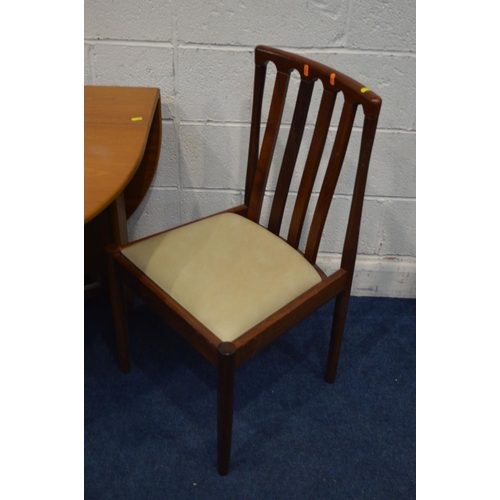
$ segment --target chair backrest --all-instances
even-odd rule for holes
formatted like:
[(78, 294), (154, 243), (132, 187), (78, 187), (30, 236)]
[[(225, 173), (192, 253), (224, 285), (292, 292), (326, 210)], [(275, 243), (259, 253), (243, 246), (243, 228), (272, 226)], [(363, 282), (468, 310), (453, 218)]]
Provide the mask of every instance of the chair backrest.
[[(315, 82), (319, 79), (324, 87), (307, 156), (290, 222), (287, 240), (292, 247), (298, 248), (310, 199), (325, 145), (337, 95), (342, 91), (344, 102), (334, 142), (307, 237), (304, 255), (310, 263), (315, 263), (323, 230), (349, 142), (357, 108), (360, 104), (364, 113), (364, 119), (359, 158), (341, 264), (344, 269), (354, 268), (368, 167), (382, 100), (376, 94), (349, 77), (331, 68), (303, 57), (265, 46), (258, 46), (255, 50), (255, 72), (251, 128), (245, 194), (245, 204), (248, 208), (247, 217), (254, 222), (259, 222), (267, 181), (284, 110), (290, 76), (294, 69), (300, 74), (300, 85), (277, 182), (267, 229), (279, 235), (289, 190), (307, 119)], [(260, 134), (267, 63), (272, 61), (276, 67), (276, 77), (266, 126), (260, 149)]]

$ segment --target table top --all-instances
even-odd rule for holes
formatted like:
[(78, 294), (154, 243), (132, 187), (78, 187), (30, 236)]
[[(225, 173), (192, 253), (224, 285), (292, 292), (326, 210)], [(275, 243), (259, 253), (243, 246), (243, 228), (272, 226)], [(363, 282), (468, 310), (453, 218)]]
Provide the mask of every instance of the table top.
[(156, 107), (159, 99), (159, 90), (155, 88), (85, 86), (84, 137), (84, 168), (85, 223), (91, 220), (116, 199), (133, 177), (142, 160)]

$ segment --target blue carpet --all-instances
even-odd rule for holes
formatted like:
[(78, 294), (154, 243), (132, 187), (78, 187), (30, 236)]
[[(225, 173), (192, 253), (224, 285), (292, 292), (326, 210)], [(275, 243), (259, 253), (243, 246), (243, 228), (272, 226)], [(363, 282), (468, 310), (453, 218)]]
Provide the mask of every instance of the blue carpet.
[(353, 297), (351, 301), (337, 379), (333, 386), (323, 381), (333, 307), (331, 302), (284, 335), (271, 346), (237, 371), (232, 456), (229, 476), (219, 477), (216, 468), (216, 369), (143, 304), (136, 304), (129, 319), (132, 372), (123, 376), (117, 366), (109, 302), (102, 298), (85, 302), (85, 498), (92, 499), (383, 499), (415, 499), (415, 300)]

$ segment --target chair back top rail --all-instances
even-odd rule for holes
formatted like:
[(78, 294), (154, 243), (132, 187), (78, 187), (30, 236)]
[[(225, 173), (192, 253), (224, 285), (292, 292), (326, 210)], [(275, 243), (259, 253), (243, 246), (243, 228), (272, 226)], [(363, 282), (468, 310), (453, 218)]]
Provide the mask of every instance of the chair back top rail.
[[(265, 46), (257, 46), (255, 50), (255, 64), (261, 66), (265, 66), (269, 61), (273, 62), (279, 72), (289, 73), (296, 69), (300, 74), (302, 79), (311, 82), (318, 79), (322, 81), (325, 90), (333, 92), (334, 90), (342, 91), (345, 99), (353, 104), (357, 103), (362, 105), (365, 115), (372, 118), (378, 117), (382, 100), (377, 94), (350, 77), (334, 69), (320, 63), (296, 54), (292, 54), (282, 50)], [(308, 68), (307, 70), (308, 76), (304, 75), (304, 69), (307, 64)], [(331, 75), (334, 74), (333, 85)]]

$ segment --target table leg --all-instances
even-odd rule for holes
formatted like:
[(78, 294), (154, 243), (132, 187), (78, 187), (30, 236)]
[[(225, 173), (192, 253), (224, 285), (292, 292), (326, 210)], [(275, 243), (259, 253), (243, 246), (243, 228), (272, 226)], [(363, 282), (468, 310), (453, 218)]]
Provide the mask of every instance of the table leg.
[(123, 191), (108, 208), (110, 215), (110, 222), (111, 226), (110, 230), (112, 238), (112, 242), (122, 245), (128, 242), (128, 236), (126, 212), (125, 196)]
[[(128, 236), (124, 193), (122, 192), (107, 208), (85, 226), (85, 275), (96, 278), (98, 282), (85, 285), (85, 299), (97, 295), (108, 292), (107, 265), (107, 261), (104, 249), (107, 244), (114, 243), (121, 245), (128, 242)], [(127, 301), (131, 306), (132, 298), (127, 295)]]

